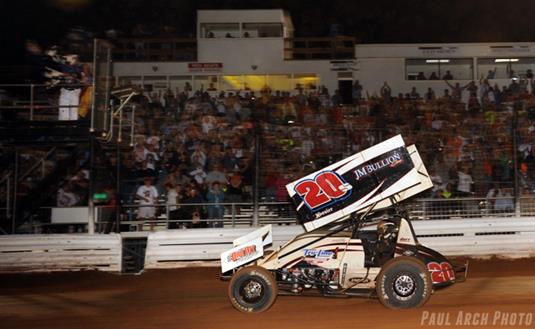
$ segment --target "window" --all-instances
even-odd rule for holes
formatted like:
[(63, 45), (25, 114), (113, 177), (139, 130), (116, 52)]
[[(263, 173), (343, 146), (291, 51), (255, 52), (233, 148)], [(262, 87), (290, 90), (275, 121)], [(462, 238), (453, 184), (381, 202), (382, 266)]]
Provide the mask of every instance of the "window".
[(243, 88), (243, 76), (237, 75), (223, 75), (225, 76), (221, 76), (221, 90), (228, 91), (233, 91), (242, 90)]
[(190, 88), (192, 84), (192, 77), (190, 76), (171, 76), (169, 77), (169, 81), (170, 89), (174, 92), (178, 91), (179, 93), (192, 88)]
[(293, 85), (293, 89), (297, 89), (312, 90), (317, 88), (319, 80), (317, 76), (314, 74), (294, 74)]
[(262, 89), (266, 86), (266, 76), (264, 75), (245, 75), (244, 78), (244, 90), (247, 90), (258, 91)]
[(240, 38), (239, 23), (202, 23), (201, 26), (201, 38)]
[(526, 78), (533, 74), (533, 70), (535, 70), (535, 58), (507, 57), (502, 57), (498, 58), (478, 58), (478, 71), (480, 76), (489, 79), (509, 79), (514, 77), (519, 78)]
[(122, 76), (118, 78), (118, 82), (119, 86), (139, 85), (143, 84), (142, 83), (142, 77), (140, 76)]
[(249, 37), (255, 38), (272, 37), (282, 37), (283, 32), (281, 23), (243, 23), (242, 28), (242, 37), (246, 38)]
[(144, 89), (150, 92), (151, 92), (155, 90), (166, 90), (168, 87), (167, 81), (167, 77), (165, 76), (145, 76), (143, 80), (144, 80)]
[(206, 91), (210, 82), (208, 81), (210, 81), (208, 76), (202, 76), (196, 75), (198, 76), (194, 76), (194, 80), (193, 89), (195, 91), (199, 91), (201, 90)]
[(444, 79), (453, 80), (473, 80), (473, 60), (470, 58), (459, 59), (459, 58), (454, 59), (442, 58), (431, 58), (427, 59), (406, 59), (406, 80), (440, 80)]
[(268, 75), (267, 78), (267, 84), (273, 92), (274, 91), (288, 91), (292, 89), (292, 80), (291, 75), (287, 74), (288, 75)]

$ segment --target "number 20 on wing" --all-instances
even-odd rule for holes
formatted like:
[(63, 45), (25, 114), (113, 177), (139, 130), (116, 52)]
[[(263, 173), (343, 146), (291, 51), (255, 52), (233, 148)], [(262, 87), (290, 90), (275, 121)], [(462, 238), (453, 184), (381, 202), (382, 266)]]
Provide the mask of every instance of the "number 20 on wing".
[(343, 179), (336, 173), (329, 171), (319, 173), (314, 179), (304, 180), (295, 185), (294, 189), (301, 198), (306, 206), (311, 210), (316, 211), (332, 203), (346, 198), (351, 192), (351, 185), (343, 181)]

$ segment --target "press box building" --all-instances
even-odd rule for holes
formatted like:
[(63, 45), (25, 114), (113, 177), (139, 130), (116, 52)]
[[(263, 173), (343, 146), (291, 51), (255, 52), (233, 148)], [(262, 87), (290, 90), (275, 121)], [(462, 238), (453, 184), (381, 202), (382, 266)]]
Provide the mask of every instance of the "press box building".
[(386, 80), (395, 94), (409, 92), (414, 86), (422, 95), (429, 86), (440, 96), (447, 86), (442, 79), (449, 70), (453, 81), (465, 84), (472, 80), (491, 77), (491, 83), (508, 84), (512, 78), (529, 76), (531, 70), (535, 69), (535, 43), (504, 43), (482, 44), (478, 43), (440, 44), (357, 44), (354, 38), (338, 36), (333, 37), (299, 38), (294, 37), (294, 28), (290, 15), (282, 9), (266, 10), (198, 10), (197, 15), (196, 38), (192, 39), (166, 38), (122, 39), (115, 45), (113, 71), (117, 85), (142, 84), (149, 90), (183, 89), (189, 84), (193, 90), (207, 90), (211, 92), (247, 90), (257, 91), (268, 85), (272, 90), (295, 92), (299, 89), (310, 91), (324, 85), (332, 92), (338, 88), (348, 102), (351, 97), (351, 86), (356, 79), (370, 95), (378, 91)]

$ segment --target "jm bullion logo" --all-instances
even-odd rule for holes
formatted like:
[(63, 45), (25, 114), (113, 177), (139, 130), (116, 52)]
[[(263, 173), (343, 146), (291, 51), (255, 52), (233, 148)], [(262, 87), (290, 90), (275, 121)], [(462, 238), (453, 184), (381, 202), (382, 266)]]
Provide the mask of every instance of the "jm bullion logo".
[(402, 156), (397, 151), (391, 155), (374, 163), (365, 165), (360, 168), (358, 168), (354, 171), (356, 180), (360, 180), (361, 178), (366, 176), (382, 168), (387, 166), (394, 167), (403, 162)]

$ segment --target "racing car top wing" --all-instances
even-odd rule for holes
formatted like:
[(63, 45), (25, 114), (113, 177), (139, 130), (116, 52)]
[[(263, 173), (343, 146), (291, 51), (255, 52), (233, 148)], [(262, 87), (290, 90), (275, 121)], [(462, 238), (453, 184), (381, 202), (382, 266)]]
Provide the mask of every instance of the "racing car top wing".
[(307, 231), (315, 229), (341, 219), (355, 212), (359, 212), (375, 204), (375, 209), (390, 207), (393, 201), (389, 199), (394, 197), (396, 203), (418, 193), (432, 186), (428, 175), (415, 147), (406, 148), (401, 134), (380, 143), (286, 185), (287, 190), (296, 207), (298, 216)]

